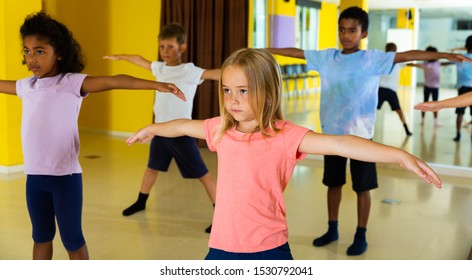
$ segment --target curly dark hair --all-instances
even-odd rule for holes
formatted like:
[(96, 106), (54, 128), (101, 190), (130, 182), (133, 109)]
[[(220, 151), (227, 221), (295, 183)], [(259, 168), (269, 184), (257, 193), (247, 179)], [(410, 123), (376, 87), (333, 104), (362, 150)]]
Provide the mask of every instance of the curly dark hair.
[[(78, 42), (74, 39), (71, 31), (63, 24), (53, 19), (48, 15), (42, 11), (27, 16), (23, 24), (20, 29), (21, 39), (23, 39), (27, 36), (37, 36), (45, 40), (53, 47), (56, 54), (63, 59), (57, 61), (57, 70), (61, 73), (79, 73), (85, 68), (85, 60)], [(26, 64), (25, 56), (23, 56), (22, 64)]]
[(339, 17), (338, 22), (338, 24), (341, 19), (353, 19), (358, 21), (361, 26), (361, 31), (364, 32), (368, 31), (369, 22), (368, 13), (361, 8), (356, 6), (352, 6), (342, 11)]
[[(428, 46), (425, 50), (425, 51), (432, 52), (438, 52), (438, 49), (436, 47), (432, 46)], [(434, 62), (438, 60), (436, 59), (432, 59), (434, 60), (428, 60), (428, 62)]]

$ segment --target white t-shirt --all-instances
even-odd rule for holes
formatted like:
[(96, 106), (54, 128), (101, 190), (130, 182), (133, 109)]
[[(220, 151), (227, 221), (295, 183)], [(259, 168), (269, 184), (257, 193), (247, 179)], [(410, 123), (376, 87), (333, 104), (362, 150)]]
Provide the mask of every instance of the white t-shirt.
[(182, 100), (170, 93), (163, 93), (156, 90), (154, 106), (155, 123), (159, 123), (182, 118), (191, 119), (193, 107), (193, 102), (196, 92), (197, 86), (204, 81), (201, 79), (204, 69), (197, 67), (192, 63), (184, 63), (177, 66), (166, 66), (164, 62), (153, 61), (151, 65), (152, 72), (158, 82), (166, 82), (175, 84), (184, 94), (186, 98), (186, 102)]
[(392, 91), (397, 92), (399, 84), (399, 76), (401, 68), (405, 66), (408, 63), (396, 63), (394, 66), (393, 70), (391, 71), (390, 75), (385, 75), (381, 76), (379, 84), (379, 87), (391, 89)]

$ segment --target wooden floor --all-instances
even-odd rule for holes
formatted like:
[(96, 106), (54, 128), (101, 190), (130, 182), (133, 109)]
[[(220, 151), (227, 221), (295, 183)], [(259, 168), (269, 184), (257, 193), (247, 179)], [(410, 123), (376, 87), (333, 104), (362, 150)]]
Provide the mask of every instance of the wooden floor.
[[(345, 186), (339, 221), (340, 236), (338, 241), (325, 247), (316, 248), (311, 245), (313, 238), (323, 234), (327, 227), (326, 188), (321, 184), (322, 164), (318, 157), (310, 157), (300, 162), (296, 168), (285, 194), (289, 227), (289, 241), (294, 257), (300, 260), (366, 259), (371, 260), (459, 260), (467, 258), (472, 242), (472, 190), (470, 178), (443, 176), (443, 189), (439, 190), (424, 183), (406, 171), (388, 166), (379, 166), (379, 188), (372, 192), (372, 208), (367, 234), (369, 246), (365, 254), (355, 257), (346, 257), (346, 249), (351, 244), (356, 226), (356, 197), (349, 184)], [(83, 227), (91, 258), (111, 260), (200, 260), (207, 254), (208, 235), (203, 231), (212, 220), (212, 206), (198, 180), (182, 179), (175, 165), (171, 166), (170, 171), (159, 175), (158, 181), (150, 196), (146, 211), (125, 218), (120, 213), (136, 199), (142, 175), (147, 161), (148, 145), (126, 146), (124, 138), (81, 132), (81, 150), (80, 159), (84, 172), (84, 200)], [(0, 175), (0, 259), (22, 260), (31, 258), (31, 227), (25, 203), (25, 176), (21, 174)], [(446, 122), (454, 123), (453, 119), (442, 119), (444, 126), (434, 129), (430, 115), (421, 132), (419, 121), (413, 119), (420, 113), (407, 111), (409, 122), (413, 127), (414, 135), (408, 139), (404, 135), (398, 118), (385, 104), (378, 117), (376, 141), (383, 141), (395, 146), (399, 146), (416, 153), (415, 142), (431, 144), (432, 133), (436, 134), (435, 149), (427, 149), (431, 157), (446, 161), (459, 155), (446, 152), (439, 157), (437, 150), (441, 147), (446, 149), (459, 146), (461, 160), (470, 161), (470, 138), (466, 137), (458, 145), (450, 140), (454, 136), (447, 128)], [(317, 99), (316, 94), (309, 97), (287, 98), (285, 110), (286, 118), (316, 129), (316, 111), (309, 108), (316, 107)], [(54, 260), (68, 259), (58, 233), (55, 240)], [(202, 148), (203, 156), (211, 172), (216, 175), (216, 155)]]

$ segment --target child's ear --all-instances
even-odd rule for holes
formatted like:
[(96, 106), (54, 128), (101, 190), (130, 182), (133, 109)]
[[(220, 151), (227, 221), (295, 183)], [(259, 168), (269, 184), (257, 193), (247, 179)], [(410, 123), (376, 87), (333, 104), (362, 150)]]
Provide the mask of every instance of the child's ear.
[(362, 39), (367, 38), (368, 34), (368, 31), (364, 31), (363, 33), (362, 31)]
[(181, 53), (185, 52), (187, 48), (187, 44), (185, 43), (184, 43), (180, 45), (179, 48), (180, 53)]

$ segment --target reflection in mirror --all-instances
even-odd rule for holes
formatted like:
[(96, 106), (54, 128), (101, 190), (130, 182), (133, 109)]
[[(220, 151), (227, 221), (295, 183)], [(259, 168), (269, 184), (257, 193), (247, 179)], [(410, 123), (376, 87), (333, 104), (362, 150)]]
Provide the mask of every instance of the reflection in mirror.
[[(414, 134), (408, 138), (396, 113), (391, 111), (390, 106), (384, 106), (378, 112), (374, 140), (386, 144), (402, 148), (428, 162), (433, 163), (466, 167), (472, 167), (471, 146), (472, 146), (470, 134), (471, 126), (466, 124), (471, 120), (468, 110), (464, 116), (464, 125), (461, 129), (462, 138), (458, 143), (452, 140), (456, 134), (456, 115), (454, 109), (444, 109), (438, 112), (439, 126), (435, 126), (432, 113), (426, 112), (424, 125), (421, 125), (421, 112), (412, 110), (414, 105), (423, 101), (423, 87), (424, 79), (422, 70), (412, 70), (417, 72), (416, 77), (417, 87), (400, 87), (397, 93), (408, 124)], [(438, 9), (420, 10), (419, 15), (417, 49), (425, 50), (429, 46), (434, 46), (441, 52), (447, 52), (454, 48), (463, 47), (468, 36), (472, 35), (472, 8), (470, 9)], [(397, 11), (369, 11), (370, 22), (369, 35), (369, 48), (384, 50), (387, 39), (386, 35), (388, 30), (396, 28), (397, 24), (396, 19)], [(441, 67), (441, 83), (439, 91), (439, 100), (457, 96), (456, 81), (456, 65)], [(471, 24), (466, 24), (469, 20)]]

